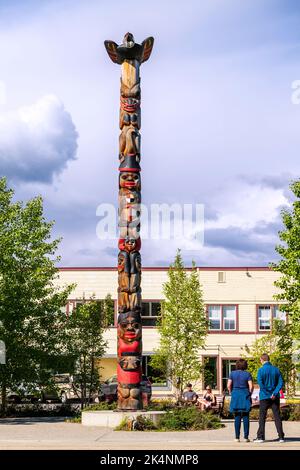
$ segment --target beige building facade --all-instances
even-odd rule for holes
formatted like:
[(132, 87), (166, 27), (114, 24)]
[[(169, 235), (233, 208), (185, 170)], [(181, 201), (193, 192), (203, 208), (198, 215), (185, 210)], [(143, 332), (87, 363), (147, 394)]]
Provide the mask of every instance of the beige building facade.
[[(276, 317), (284, 318), (284, 314), (274, 300), (274, 295), (277, 291), (273, 283), (280, 275), (266, 267), (202, 268), (197, 268), (199, 277), (203, 290), (203, 295), (210, 327), (206, 342), (205, 349), (199, 351), (199, 360), (205, 362), (207, 372), (206, 379), (218, 394), (222, 392), (226, 386), (227, 377), (234, 368), (235, 361), (244, 353), (245, 345), (250, 345), (255, 340), (270, 330), (272, 318)], [(116, 374), (117, 356), (116, 358), (117, 342), (116, 322), (117, 318), (117, 270), (113, 268), (60, 268), (57, 282), (61, 285), (75, 283), (76, 287), (70, 296), (66, 309), (67, 315), (71, 313), (77, 302), (81, 302), (93, 296), (97, 299), (103, 299), (110, 293), (115, 302), (115, 325), (106, 331), (105, 335), (108, 345), (105, 357), (101, 362), (101, 378), (106, 379)], [(159, 315), (160, 301), (164, 299), (162, 287), (167, 280), (167, 268), (143, 268), (142, 285), (143, 307), (142, 315), (143, 327), (143, 366), (145, 375), (151, 375), (149, 360), (159, 342), (159, 335), (155, 325)], [(152, 388), (161, 394), (167, 393), (170, 388), (167, 382)], [(199, 383), (202, 388), (204, 384), (199, 372)]]

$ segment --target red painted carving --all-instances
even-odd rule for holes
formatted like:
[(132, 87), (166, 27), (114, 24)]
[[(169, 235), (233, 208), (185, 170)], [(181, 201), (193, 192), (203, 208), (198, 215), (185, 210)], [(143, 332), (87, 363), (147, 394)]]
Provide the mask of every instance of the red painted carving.
[(121, 130), (119, 140), (119, 221), (120, 235), (118, 246), (120, 251), (118, 255), (118, 346), (117, 350), (118, 360), (117, 374), (118, 378), (118, 410), (137, 410), (145, 406), (147, 399), (140, 386), (142, 371), (142, 336), (141, 313), (142, 304), (141, 293), (141, 257), (139, 252), (141, 247), (140, 230), (140, 204), (141, 200), (140, 155), (140, 131), (141, 122), (140, 99), (140, 79), (139, 72), (140, 64), (149, 59), (152, 49), (154, 40), (151, 36), (139, 44), (135, 43), (132, 33), (127, 33), (124, 37), (123, 43), (119, 45), (112, 41), (105, 41), (105, 46), (109, 56), (113, 62), (122, 65), (120, 108), (119, 126)]

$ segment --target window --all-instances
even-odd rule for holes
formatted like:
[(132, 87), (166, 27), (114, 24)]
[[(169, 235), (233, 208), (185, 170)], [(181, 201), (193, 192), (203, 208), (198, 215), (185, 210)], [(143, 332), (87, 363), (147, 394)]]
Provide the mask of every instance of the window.
[(277, 319), (281, 320), (285, 322), (286, 320), (286, 314), (285, 312), (280, 310), (280, 306), (276, 305), (262, 305), (258, 306), (258, 330), (261, 331), (270, 331), (271, 329), (272, 319)]
[(156, 326), (161, 313), (161, 307), (160, 302), (142, 302), (142, 311), (141, 315), (142, 319), (142, 325), (145, 326)]
[(286, 312), (280, 310), (280, 306), (276, 305), (273, 308), (273, 318), (278, 320), (282, 320), (282, 321), (286, 322)]
[(272, 314), (271, 310), (271, 306), (259, 306), (258, 311), (258, 329), (261, 331), (267, 331), (271, 329), (271, 314)]
[(68, 302), (67, 311), (68, 315), (71, 315), (73, 311), (74, 307), (74, 302), (70, 302), (70, 301)]
[(204, 357), (204, 387), (205, 389), (208, 385), (212, 387), (212, 389), (216, 389), (217, 387), (217, 357)]
[(230, 375), (230, 373), (236, 369), (236, 360), (230, 359), (232, 360), (222, 360), (222, 389), (223, 391), (227, 389), (227, 381)]
[(151, 364), (151, 356), (149, 355), (143, 355), (142, 358), (142, 371), (143, 375), (146, 375), (152, 384), (153, 387), (165, 387), (168, 385), (167, 382), (166, 372), (164, 371), (158, 370), (153, 368)]
[(235, 330), (236, 328), (236, 306), (223, 306), (223, 329), (226, 330)]
[(209, 317), (209, 329), (212, 330), (221, 330), (221, 306), (210, 306), (208, 307)]
[(237, 327), (237, 305), (209, 305), (208, 310), (209, 330), (214, 331), (220, 331), (224, 332), (231, 331), (236, 331)]
[(222, 271), (221, 271), (219, 272), (218, 273), (218, 283), (225, 283), (226, 281), (226, 272)]

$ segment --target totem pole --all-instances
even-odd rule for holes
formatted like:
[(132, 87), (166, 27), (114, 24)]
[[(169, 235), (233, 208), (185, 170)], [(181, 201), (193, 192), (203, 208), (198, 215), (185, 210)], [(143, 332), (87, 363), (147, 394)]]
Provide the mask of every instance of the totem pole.
[(118, 410), (137, 410), (143, 408), (143, 393), (141, 389), (142, 361), (141, 291), (140, 220), (141, 186), (140, 170), (140, 126), (141, 122), (140, 99), (141, 99), (139, 70), (142, 63), (149, 59), (152, 49), (154, 40), (151, 36), (139, 44), (135, 43), (132, 33), (127, 33), (124, 37), (123, 43), (119, 45), (112, 41), (105, 41), (105, 46), (109, 56), (113, 62), (121, 65), (120, 127), (119, 148), (119, 237), (118, 272), (118, 348), (117, 352), (118, 358), (117, 374), (118, 378)]

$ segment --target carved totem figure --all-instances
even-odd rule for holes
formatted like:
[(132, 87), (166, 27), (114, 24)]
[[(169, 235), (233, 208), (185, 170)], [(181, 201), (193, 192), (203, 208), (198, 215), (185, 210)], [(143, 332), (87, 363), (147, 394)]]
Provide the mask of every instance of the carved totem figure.
[(142, 370), (141, 277), (141, 257), (139, 252), (141, 247), (140, 226), (141, 181), (140, 176), (140, 139), (141, 114), (140, 105), (141, 96), (139, 68), (142, 63), (149, 59), (155, 39), (149, 37), (140, 44), (135, 43), (132, 33), (127, 33), (124, 37), (123, 43), (119, 45), (112, 41), (105, 41), (105, 46), (109, 56), (113, 62), (121, 65), (121, 87), (119, 127), (121, 131), (119, 139), (119, 226), (120, 232), (118, 262), (118, 366), (117, 370), (118, 380), (118, 410), (137, 410), (143, 407), (143, 394), (140, 386)]

